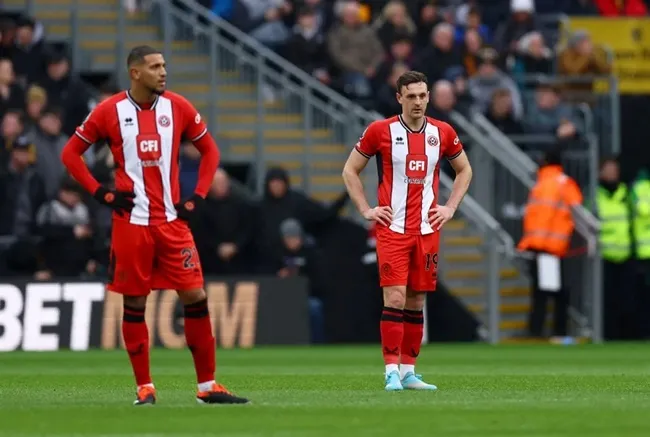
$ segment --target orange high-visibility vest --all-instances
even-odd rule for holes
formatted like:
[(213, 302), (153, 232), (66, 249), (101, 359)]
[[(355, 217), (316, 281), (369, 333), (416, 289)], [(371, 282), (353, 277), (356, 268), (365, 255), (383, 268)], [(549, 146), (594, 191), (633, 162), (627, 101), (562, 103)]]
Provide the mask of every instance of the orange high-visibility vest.
[(537, 181), (530, 193), (523, 220), (523, 236), (518, 246), (519, 250), (538, 251), (555, 255), (561, 257), (565, 256), (569, 248), (571, 238), (574, 227), (574, 223), (571, 211), (571, 207), (582, 203), (582, 194), (576, 182), (564, 173), (560, 165), (551, 165), (540, 168)]

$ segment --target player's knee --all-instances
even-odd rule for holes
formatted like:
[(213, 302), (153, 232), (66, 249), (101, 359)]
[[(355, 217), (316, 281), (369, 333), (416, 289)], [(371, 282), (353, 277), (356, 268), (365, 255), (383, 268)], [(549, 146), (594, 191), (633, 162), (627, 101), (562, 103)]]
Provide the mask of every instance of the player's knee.
[(128, 307), (132, 308), (143, 309), (146, 307), (146, 303), (147, 297), (145, 296), (130, 296), (124, 295), (123, 298), (123, 304)]
[(207, 294), (204, 289), (194, 289), (192, 290), (179, 290), (177, 291), (180, 301), (185, 305), (189, 305), (207, 299)]
[(392, 286), (384, 288), (384, 305), (391, 308), (396, 308), (403, 309), (405, 305), (406, 301), (406, 291), (405, 287), (401, 286)]
[(426, 294), (421, 292), (415, 292), (409, 291), (406, 295), (405, 309), (407, 309), (419, 311), (423, 309), (426, 301)]

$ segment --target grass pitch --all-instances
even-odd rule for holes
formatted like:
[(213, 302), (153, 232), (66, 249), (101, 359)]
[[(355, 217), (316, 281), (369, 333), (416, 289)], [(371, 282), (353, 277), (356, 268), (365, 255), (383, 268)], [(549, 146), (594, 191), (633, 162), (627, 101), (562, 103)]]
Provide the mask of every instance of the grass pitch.
[(13, 437), (42, 436), (234, 436), (317, 437), (444, 436), (650, 436), (650, 344), (614, 345), (598, 346), (529, 346), (431, 345), (422, 350), (418, 371), (440, 388), (437, 393), (416, 392), (384, 393), (380, 347), (259, 348), (252, 350), (218, 351), (219, 380), (236, 393), (251, 398), (252, 406), (202, 406), (194, 404), (195, 383), (189, 351), (154, 350), (152, 354), (152, 370), (159, 397), (157, 406), (136, 408), (130, 405), (134, 397), (133, 381), (125, 352), (0, 353), (0, 435)]

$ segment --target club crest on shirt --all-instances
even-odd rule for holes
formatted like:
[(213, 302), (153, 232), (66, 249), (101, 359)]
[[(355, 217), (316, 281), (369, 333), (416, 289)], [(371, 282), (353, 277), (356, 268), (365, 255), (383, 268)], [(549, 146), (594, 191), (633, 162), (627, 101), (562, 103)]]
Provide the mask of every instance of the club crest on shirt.
[(434, 136), (429, 136), (427, 139), (427, 144), (432, 147), (434, 147), (438, 145), (438, 138)]
[(171, 121), (169, 117), (165, 115), (161, 115), (158, 119), (158, 122), (160, 126), (165, 127), (169, 127), (171, 123)]

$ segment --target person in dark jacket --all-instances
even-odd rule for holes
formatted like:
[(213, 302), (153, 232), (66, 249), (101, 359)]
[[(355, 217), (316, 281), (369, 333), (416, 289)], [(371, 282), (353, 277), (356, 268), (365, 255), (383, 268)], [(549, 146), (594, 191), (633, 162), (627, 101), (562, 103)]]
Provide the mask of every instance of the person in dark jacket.
[(267, 171), (264, 195), (260, 202), (260, 219), (257, 225), (260, 230), (260, 252), (272, 259), (276, 259), (278, 249), (281, 245), (280, 225), (285, 219), (293, 217), (299, 221), (307, 233), (317, 237), (324, 227), (337, 220), (338, 213), (347, 201), (348, 196), (345, 192), (334, 202), (329, 206), (325, 206), (309, 198), (304, 194), (295, 190), (291, 189), (288, 173), (283, 168), (275, 167)]
[(39, 210), (37, 216), (38, 233), (43, 238), (40, 247), (42, 263), (38, 276), (39, 280), (59, 276), (77, 277), (86, 270), (93, 249), (91, 218), (88, 207), (82, 201), (83, 191), (77, 183), (70, 179), (65, 179), (61, 185), (57, 198), (46, 203)]
[(47, 62), (46, 75), (38, 81), (39, 86), (46, 90), (48, 98), (49, 105), (61, 108), (66, 115), (63, 125), (63, 132), (68, 136), (73, 134), (77, 126), (79, 126), (87, 116), (95, 103), (89, 88), (81, 79), (71, 74), (70, 69), (70, 62), (68, 58), (64, 53), (53, 52), (48, 55)]
[(229, 175), (223, 170), (219, 168), (215, 174), (211, 188), (196, 220), (190, 223), (195, 236), (203, 269), (206, 274), (225, 275), (233, 275), (254, 272), (251, 247), (254, 235), (254, 221), (255, 213), (252, 205), (234, 194), (231, 189)]
[(280, 254), (276, 262), (277, 276), (281, 278), (287, 278), (299, 276), (309, 279), (309, 307), (312, 343), (324, 343), (324, 321), (323, 302), (325, 298), (325, 279), (321, 267), (323, 263), (319, 250), (312, 245), (306, 244), (302, 227), (299, 221), (293, 218), (288, 218), (280, 224), (280, 233), (282, 237), (282, 245)]

